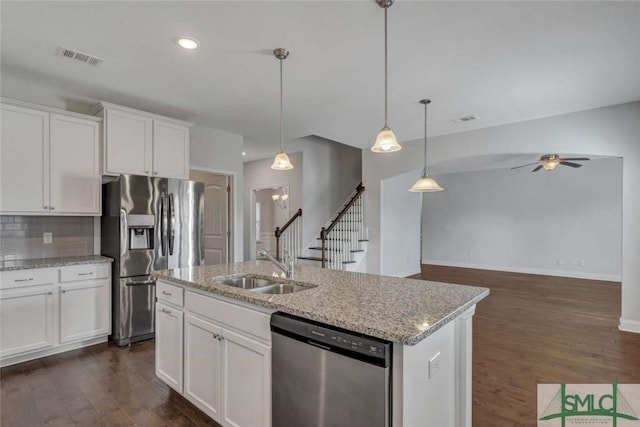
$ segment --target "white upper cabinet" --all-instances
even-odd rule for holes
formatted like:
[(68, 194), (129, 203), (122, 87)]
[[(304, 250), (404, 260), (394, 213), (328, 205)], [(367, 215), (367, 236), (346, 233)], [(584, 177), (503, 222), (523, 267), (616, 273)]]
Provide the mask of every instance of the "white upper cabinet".
[(153, 129), (153, 119), (146, 117), (115, 109), (107, 109), (105, 117), (105, 174), (125, 174), (150, 175), (152, 170)]
[(100, 214), (100, 189), (99, 152), (99, 127), (97, 123), (57, 114), (50, 115), (50, 209), (52, 213), (60, 212), (83, 214)]
[(104, 173), (109, 175), (130, 174), (185, 179), (189, 178), (189, 131), (190, 123), (172, 119), (112, 104), (101, 102), (93, 108), (94, 114), (101, 115), (105, 118), (104, 127)]
[(189, 127), (159, 120), (154, 120), (153, 125), (153, 175), (170, 178), (188, 179), (189, 175)]
[(0, 214), (101, 215), (101, 183), (99, 167), (99, 119), (45, 107), (35, 108), (30, 104), (2, 99), (0, 151)]

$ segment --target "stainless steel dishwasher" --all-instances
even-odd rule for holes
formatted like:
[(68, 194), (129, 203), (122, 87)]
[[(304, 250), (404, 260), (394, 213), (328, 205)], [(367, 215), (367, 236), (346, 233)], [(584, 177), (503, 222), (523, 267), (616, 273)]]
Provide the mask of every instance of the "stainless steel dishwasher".
[(391, 384), (391, 354), (392, 346), (390, 342), (340, 329), (281, 313), (274, 313), (271, 318), (272, 348), (272, 427), (389, 427), (391, 416), (390, 390)]

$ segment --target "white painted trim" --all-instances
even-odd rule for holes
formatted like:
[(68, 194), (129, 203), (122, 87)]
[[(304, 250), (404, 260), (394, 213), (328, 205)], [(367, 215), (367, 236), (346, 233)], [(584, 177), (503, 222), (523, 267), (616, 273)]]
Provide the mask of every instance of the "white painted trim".
[(592, 273), (585, 273), (544, 269), (528, 268), (514, 267), (496, 266), (448, 261), (430, 260), (426, 260), (422, 260), (422, 264), (454, 267), (476, 269), (509, 272), (542, 275), (563, 277), (583, 279), (594, 280), (617, 282), (621, 282), (622, 278), (621, 275), (612, 275)]
[(194, 126), (192, 122), (182, 120), (145, 111), (135, 109), (128, 107), (110, 103), (103, 101), (99, 101), (90, 108), (90, 113), (97, 116), (107, 109), (119, 110), (157, 120), (161, 120), (188, 127)]
[(233, 231), (232, 242), (233, 240), (233, 247), (231, 252), (233, 253), (233, 262), (239, 262), (243, 261), (244, 255), (243, 256), (244, 249), (238, 250), (243, 247), (240, 243), (244, 243), (243, 228), (243, 218), (239, 218), (239, 208), (242, 197), (241, 189), (238, 183), (238, 173), (233, 171), (190, 165), (189, 170), (229, 176), (233, 179), (231, 184), (233, 195), (232, 199), (233, 209), (232, 227)]
[(411, 276), (422, 273), (419, 267), (417, 267), (417, 268), (409, 270), (407, 270), (396, 273), (391, 274), (387, 273), (383, 273), (383, 275), (385, 275), (393, 277), (405, 278)]
[(107, 335), (97, 337), (62, 345), (57, 345), (38, 351), (31, 351), (26, 353), (4, 358), (0, 361), (0, 367), (4, 367), (27, 361), (61, 353), (80, 348), (107, 342), (109, 336)]
[[(58, 108), (36, 104), (28, 102), (4, 97), (0, 97), (0, 102), (3, 104), (16, 106), (25, 108), (34, 109), (41, 111), (63, 115), (101, 123), (103, 120), (103, 118), (85, 114), (78, 113)], [(26, 215), (32, 215), (31, 213)]]
[(627, 332), (640, 333), (640, 321), (628, 319), (620, 318), (619, 330)]

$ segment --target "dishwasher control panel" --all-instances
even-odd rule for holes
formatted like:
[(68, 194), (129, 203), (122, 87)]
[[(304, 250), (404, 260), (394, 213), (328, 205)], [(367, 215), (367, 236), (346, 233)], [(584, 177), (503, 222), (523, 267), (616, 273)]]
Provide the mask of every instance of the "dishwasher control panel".
[(309, 325), (308, 328), (309, 337), (323, 343), (364, 354), (380, 357), (384, 357), (387, 344), (379, 342), (373, 339), (353, 335), (314, 325)]

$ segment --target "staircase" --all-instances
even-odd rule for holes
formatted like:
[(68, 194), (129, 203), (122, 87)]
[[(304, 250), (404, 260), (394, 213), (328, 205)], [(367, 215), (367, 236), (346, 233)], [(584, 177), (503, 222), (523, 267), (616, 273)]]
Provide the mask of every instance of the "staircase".
[(362, 195), (365, 189), (360, 182), (350, 197), (340, 209), (322, 229), (316, 239), (316, 243), (308, 248), (308, 255), (297, 257), (299, 265), (310, 265), (337, 270), (356, 271), (364, 271), (364, 262), (367, 246), (367, 231), (364, 225), (364, 216)]

